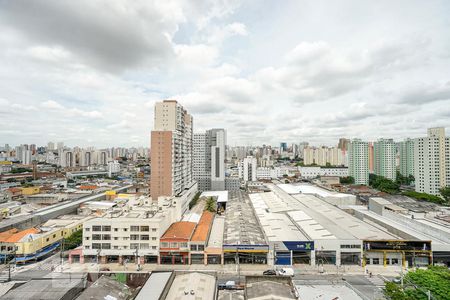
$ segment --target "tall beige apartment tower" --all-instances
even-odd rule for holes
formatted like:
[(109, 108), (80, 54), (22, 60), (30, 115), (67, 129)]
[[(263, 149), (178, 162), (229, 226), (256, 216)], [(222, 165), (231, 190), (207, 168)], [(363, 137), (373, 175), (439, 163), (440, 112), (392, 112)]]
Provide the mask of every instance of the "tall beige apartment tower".
[(415, 188), (417, 192), (423, 192), (435, 195), (439, 195), (439, 189), (446, 186), (450, 186), (450, 138), (445, 136), (445, 130), (443, 127), (429, 128), (427, 137), (414, 139), (414, 162)]
[(175, 100), (166, 100), (155, 104), (154, 119), (154, 129), (151, 133), (151, 167), (150, 190), (151, 197), (155, 200), (161, 196), (176, 196), (192, 185), (193, 180), (192, 173), (193, 135), (193, 117)]

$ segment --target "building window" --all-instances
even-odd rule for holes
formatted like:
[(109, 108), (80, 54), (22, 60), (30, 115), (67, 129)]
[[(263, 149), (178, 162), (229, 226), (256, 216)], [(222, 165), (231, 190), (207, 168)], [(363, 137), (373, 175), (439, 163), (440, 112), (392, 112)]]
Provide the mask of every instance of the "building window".
[(180, 248), (187, 248), (187, 242), (180, 242), (179, 245)]
[(111, 244), (109, 243), (102, 243), (104, 244), (100, 244), (102, 245), (102, 249), (111, 249)]
[(92, 236), (92, 240), (101, 240), (101, 235), (99, 234), (93, 234)]
[(118, 228), (114, 228), (114, 231), (117, 232), (118, 230)]
[(197, 251), (197, 245), (193, 244), (190, 245), (190, 250), (193, 251)]
[(140, 249), (149, 249), (149, 244), (147, 243), (141, 243), (140, 245)]
[(101, 226), (95, 225), (93, 227), (92, 225), (92, 230), (95, 231), (101, 231)]
[(84, 248), (88, 250), (89, 248), (90, 250), (90, 246), (85, 246)]
[(379, 258), (373, 258), (372, 260), (372, 264), (375, 265), (379, 265)]
[(141, 240), (149, 240), (149, 235), (141, 235)]
[(89, 237), (85, 237), (85, 240), (89, 240), (90, 238)]
[(198, 245), (198, 251), (204, 251), (204, 245)]
[(149, 226), (141, 226), (140, 229), (141, 231), (148, 232), (149, 230)]
[(93, 243), (92, 245), (92, 249), (101, 249), (101, 244), (99, 243)]
[(139, 240), (139, 235), (130, 235), (130, 239), (133, 240)]
[(111, 231), (111, 226), (102, 226), (102, 231)]
[(85, 231), (89, 232), (87, 231), (90, 231), (90, 228), (86, 227), (85, 230)]
[(108, 234), (104, 234), (102, 238), (104, 239), (102, 240), (111, 240), (111, 236)]
[(133, 231), (139, 231), (139, 226), (130, 226), (130, 230)]
[(130, 249), (138, 249), (139, 248), (139, 244), (137, 243), (131, 243), (130, 245)]
[(168, 248), (169, 247), (169, 243), (167, 242), (161, 242), (161, 247), (164, 248)]
[(152, 232), (156, 232), (158, 230), (156, 228), (152, 228)]

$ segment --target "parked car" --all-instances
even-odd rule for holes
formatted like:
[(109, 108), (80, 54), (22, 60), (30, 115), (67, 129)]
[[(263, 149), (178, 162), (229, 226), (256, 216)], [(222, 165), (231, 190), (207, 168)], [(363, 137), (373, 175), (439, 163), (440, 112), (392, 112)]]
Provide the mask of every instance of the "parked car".
[(293, 277), (294, 275), (294, 269), (292, 268), (282, 268), (277, 270), (278, 271), (278, 275), (283, 276), (288, 276)]
[(277, 272), (274, 270), (270, 269), (265, 271), (264, 270), (263, 275), (270, 276), (277, 275)]

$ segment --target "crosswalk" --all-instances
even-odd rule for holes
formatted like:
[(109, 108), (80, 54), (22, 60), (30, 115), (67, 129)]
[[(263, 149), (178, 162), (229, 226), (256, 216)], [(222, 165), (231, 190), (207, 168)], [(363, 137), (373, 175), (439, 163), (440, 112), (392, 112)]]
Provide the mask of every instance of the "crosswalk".
[(9, 279), (9, 273), (6, 269), (6, 271), (1, 271), (0, 274), (0, 282), (3, 283), (8, 281)]
[(375, 286), (380, 287), (384, 287), (385, 283), (383, 279), (378, 276), (371, 276), (373, 277), (368, 276), (367, 279)]

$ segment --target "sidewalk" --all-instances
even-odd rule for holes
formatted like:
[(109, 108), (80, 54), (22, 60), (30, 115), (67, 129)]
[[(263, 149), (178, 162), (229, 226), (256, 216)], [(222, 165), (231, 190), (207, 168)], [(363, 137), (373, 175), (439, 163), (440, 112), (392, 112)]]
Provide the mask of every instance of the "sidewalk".
[[(187, 271), (196, 271), (217, 272), (220, 274), (234, 274), (238, 273), (238, 266), (234, 264), (218, 265), (202, 265), (198, 264), (188, 265), (165, 265), (149, 264), (141, 265), (139, 271), (137, 271), (137, 264), (132, 264), (120, 265), (116, 263), (106, 264), (87, 263), (83, 264), (75, 263), (71, 264), (65, 263), (62, 268), (62, 272), (98, 272), (107, 269), (113, 272), (147, 272), (168, 270)], [(316, 274), (330, 275), (334, 274), (339, 275), (364, 275), (372, 272), (373, 275), (392, 276), (399, 276), (400, 270), (398, 267), (391, 267), (373, 266), (365, 268), (358, 266), (342, 266), (338, 267), (333, 265), (316, 266), (302, 265), (293, 266), (295, 274)], [(242, 275), (261, 275), (263, 271), (274, 268), (273, 266), (263, 265), (253, 265), (241, 264), (239, 270)], [(60, 266), (56, 270), (61, 271)]]

